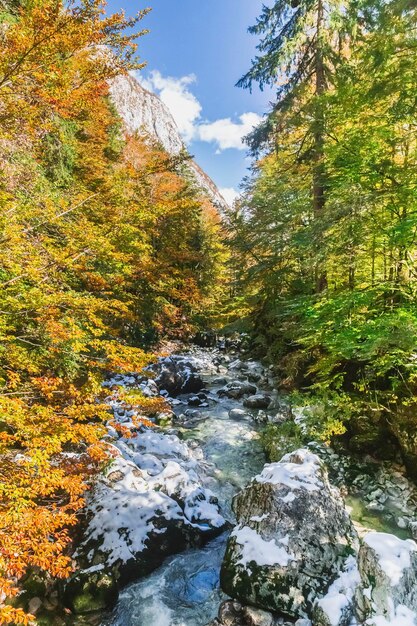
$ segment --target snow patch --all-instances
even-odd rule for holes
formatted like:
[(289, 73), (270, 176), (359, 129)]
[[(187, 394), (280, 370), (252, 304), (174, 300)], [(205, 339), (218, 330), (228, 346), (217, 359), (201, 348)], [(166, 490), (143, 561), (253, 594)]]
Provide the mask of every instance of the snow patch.
[(331, 626), (338, 626), (341, 622), (343, 611), (351, 604), (356, 588), (360, 582), (360, 576), (356, 560), (353, 556), (349, 556), (346, 560), (341, 574), (330, 587), (326, 595), (318, 601), (318, 604), (328, 617)]
[[(323, 483), (318, 478), (318, 471), (321, 467), (319, 458), (314, 454), (304, 449), (302, 449), (284, 456), (280, 462), (268, 464), (266, 465), (260, 475), (256, 476), (254, 480), (260, 483), (269, 483), (275, 485), (284, 485), (288, 487), (292, 490), (297, 490), (304, 489), (308, 491), (316, 491), (323, 487)], [(300, 464), (289, 459), (294, 459), (295, 455), (300, 459)]]
[(285, 496), (280, 498), (281, 501), (285, 503), (289, 503), (293, 502), (296, 498), (296, 496), (294, 493), (290, 492)]
[(365, 622), (366, 626), (417, 626), (417, 618), (415, 613), (403, 605), (398, 605), (391, 615), (389, 619), (383, 616), (375, 616), (369, 619)]
[[(247, 526), (238, 526), (230, 535), (235, 538), (237, 543), (241, 546), (241, 556), (238, 563), (246, 567), (249, 563), (254, 562), (258, 565), (278, 565), (284, 567), (294, 558), (284, 547), (278, 546), (275, 540), (266, 541), (254, 530)], [(284, 540), (278, 540), (283, 544), (288, 543)]]
[(381, 567), (383, 571), (389, 578), (392, 586), (396, 586), (400, 582), (404, 569), (411, 567), (411, 559), (410, 554), (417, 551), (417, 543), (410, 539), (402, 540), (395, 536), (390, 534), (378, 532), (371, 532), (366, 534), (363, 540), (377, 555)]
[(268, 518), (270, 514), (268, 513), (266, 513), (260, 516), (252, 516), (250, 519), (250, 521), (257, 522), (261, 522)]

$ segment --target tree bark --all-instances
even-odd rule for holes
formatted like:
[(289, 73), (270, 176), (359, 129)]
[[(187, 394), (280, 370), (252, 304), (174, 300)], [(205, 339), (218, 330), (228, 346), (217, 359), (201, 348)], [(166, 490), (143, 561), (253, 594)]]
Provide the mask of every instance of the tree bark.
[[(320, 99), (325, 92), (326, 86), (322, 45), (321, 37), (324, 14), (323, 0), (318, 0), (317, 10), (316, 33), (315, 70), (315, 95), (316, 101), (315, 105), (314, 140), (313, 190), (313, 212), (316, 223), (320, 229), (320, 222), (323, 218), (325, 203), (325, 179), (324, 156), (324, 124), (323, 105)], [(315, 274), (316, 276), (316, 292), (319, 293), (327, 288), (327, 275), (325, 267), (321, 261), (317, 261)], [(320, 247), (322, 244), (322, 238), (320, 235), (317, 242), (318, 246), (318, 254), (320, 257)]]

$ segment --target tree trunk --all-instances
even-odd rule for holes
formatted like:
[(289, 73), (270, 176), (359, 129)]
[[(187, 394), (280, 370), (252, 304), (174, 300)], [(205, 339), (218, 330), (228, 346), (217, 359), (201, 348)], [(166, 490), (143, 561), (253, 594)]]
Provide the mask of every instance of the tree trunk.
[[(318, 0), (317, 11), (316, 34), (317, 39), (315, 55), (315, 97), (314, 146), (313, 185), (313, 210), (315, 221), (319, 228), (322, 226), (320, 222), (323, 218), (325, 204), (325, 180), (324, 157), (324, 124), (323, 105), (320, 99), (325, 91), (325, 79), (323, 53), (322, 48), (321, 35), (324, 13), (323, 0)], [(319, 293), (327, 288), (327, 276), (325, 267), (323, 262), (318, 260), (315, 273), (316, 279), (316, 292)], [(320, 247), (322, 244), (322, 238), (320, 235), (317, 242), (318, 246), (318, 254), (320, 257)]]

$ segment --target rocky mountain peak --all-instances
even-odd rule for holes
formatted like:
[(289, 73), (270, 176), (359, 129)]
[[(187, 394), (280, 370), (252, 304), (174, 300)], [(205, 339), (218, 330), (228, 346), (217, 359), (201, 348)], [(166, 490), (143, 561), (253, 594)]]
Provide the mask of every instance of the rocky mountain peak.
[[(164, 103), (154, 94), (145, 89), (133, 76), (118, 76), (110, 82), (110, 95), (113, 103), (124, 124), (127, 133), (145, 132), (159, 141), (168, 153), (175, 155), (186, 149), (173, 116)], [(198, 186), (206, 193), (217, 208), (221, 211), (226, 209), (227, 204), (214, 182), (200, 167), (195, 161), (190, 160), (189, 168)]]

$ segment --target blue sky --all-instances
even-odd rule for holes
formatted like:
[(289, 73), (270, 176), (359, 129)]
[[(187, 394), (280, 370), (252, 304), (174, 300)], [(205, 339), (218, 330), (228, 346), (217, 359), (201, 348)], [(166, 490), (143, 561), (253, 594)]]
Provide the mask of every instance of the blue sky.
[(147, 68), (141, 72), (146, 87), (158, 93), (171, 110), (187, 143), (189, 150), (198, 162), (230, 199), (233, 194), (232, 189), (237, 190), (249, 164), (241, 139), (267, 109), (271, 94), (254, 89), (252, 93), (235, 87), (235, 83), (248, 69), (255, 52), (256, 38), (247, 33), (248, 26), (254, 23), (262, 8), (262, 0), (150, 0), (148, 5), (129, 0), (108, 0), (109, 12), (125, 8), (127, 14), (133, 14), (146, 6), (151, 6), (153, 10), (141, 24), (152, 32), (139, 40), (139, 53), (142, 59), (148, 63)]

